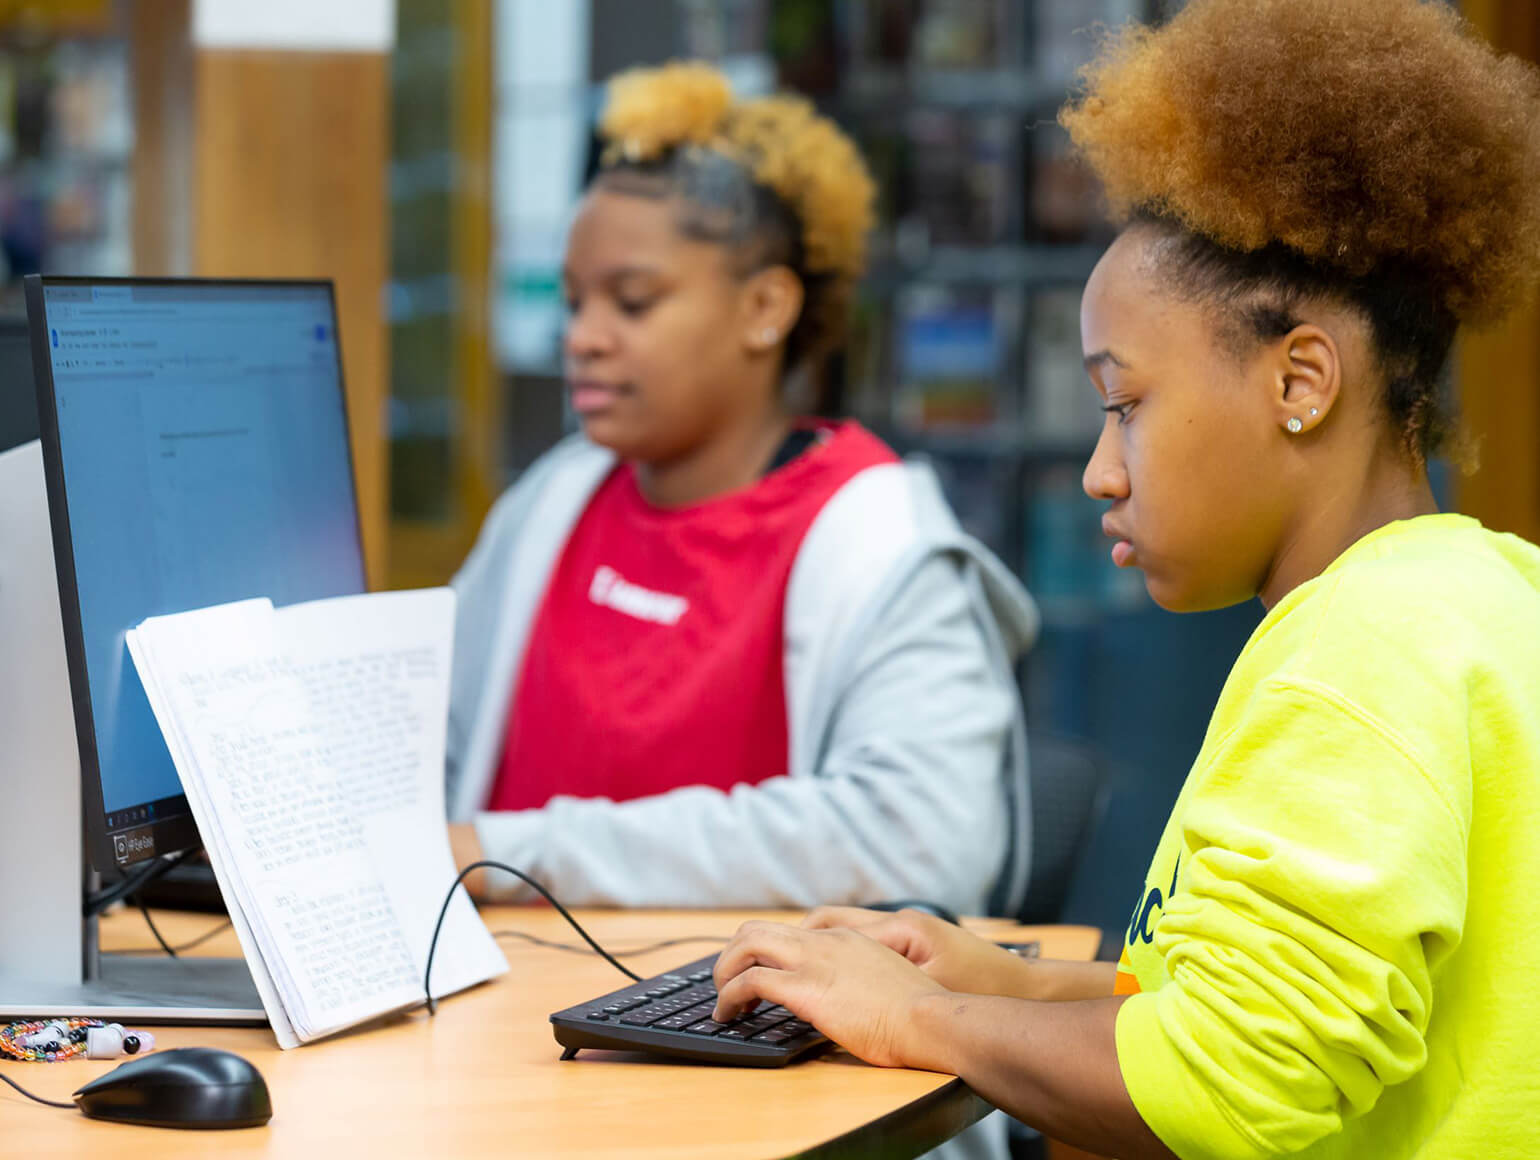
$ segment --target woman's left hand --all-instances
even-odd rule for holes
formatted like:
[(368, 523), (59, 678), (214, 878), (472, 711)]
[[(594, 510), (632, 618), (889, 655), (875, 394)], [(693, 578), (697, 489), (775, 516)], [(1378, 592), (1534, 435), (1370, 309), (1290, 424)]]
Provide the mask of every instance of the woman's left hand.
[(946, 993), (944, 988), (901, 955), (853, 929), (814, 930), (765, 922), (745, 923), (719, 957), (714, 974), (719, 994), (715, 1018), (724, 1022), (761, 1000), (781, 1005), (866, 1062), (882, 1066), (940, 1069), (934, 1053), (915, 1041), (912, 1007), (926, 997)]

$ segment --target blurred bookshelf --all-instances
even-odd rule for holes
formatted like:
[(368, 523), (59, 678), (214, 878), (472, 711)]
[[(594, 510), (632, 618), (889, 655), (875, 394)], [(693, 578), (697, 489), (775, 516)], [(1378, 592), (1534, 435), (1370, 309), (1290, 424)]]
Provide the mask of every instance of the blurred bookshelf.
[(392, 353), (388, 427), (390, 450), (390, 586), (412, 587), (446, 582), (467, 554), (483, 516), (503, 484), (498, 434), (501, 400), (492, 359), (489, 284), (492, 269), (491, 156), (493, 119), (491, 8), (480, 0), (397, 0), (397, 43), (391, 64), (390, 277), (386, 298)]
[(130, 47), (125, 6), (108, 0), (59, 0), (56, 4), (0, 2), (0, 310), (21, 311), (20, 280), (36, 272), (125, 275), (133, 268), (132, 166), (135, 141)]
[(1078, 293), (1109, 238), (1091, 178), (1072, 159), (1055, 117), (1077, 69), (1095, 48), (1091, 27), (1148, 15), (1144, 0), (845, 0), (776, 0), (760, 3), (718, 4), (724, 26), (763, 20), (779, 86), (802, 91), (852, 134), (867, 159), (879, 188), (879, 217), (869, 274), (861, 289), (850, 351), (831, 371), (843, 409), (884, 435), (898, 450), (929, 457), (965, 527), (1001, 555), (1035, 591), (1050, 627), (1092, 621), (1106, 610), (1142, 607), (1143, 589), (1110, 567), (1100, 541), (1097, 506), (1081, 494), (1078, 479), (1102, 419), (1080, 363)]

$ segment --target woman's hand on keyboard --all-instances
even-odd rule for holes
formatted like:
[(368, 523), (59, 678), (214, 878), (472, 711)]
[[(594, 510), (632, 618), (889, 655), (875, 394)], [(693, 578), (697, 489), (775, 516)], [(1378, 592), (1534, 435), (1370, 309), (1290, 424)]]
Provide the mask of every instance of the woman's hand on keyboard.
[(808, 914), (801, 925), (812, 930), (852, 929), (887, 946), (903, 956), (949, 990), (1028, 997), (1031, 974), (1029, 962), (952, 923), (923, 912), (907, 909), (892, 913), (853, 907), (819, 907)]
[(911, 1009), (925, 997), (945, 994), (945, 989), (903, 956), (870, 937), (849, 928), (817, 930), (764, 922), (746, 923), (716, 960), (715, 981), (719, 992), (715, 1018), (723, 1022), (763, 1001), (784, 1007), (863, 1060), (877, 1065), (939, 1069), (935, 1058), (915, 1036)]

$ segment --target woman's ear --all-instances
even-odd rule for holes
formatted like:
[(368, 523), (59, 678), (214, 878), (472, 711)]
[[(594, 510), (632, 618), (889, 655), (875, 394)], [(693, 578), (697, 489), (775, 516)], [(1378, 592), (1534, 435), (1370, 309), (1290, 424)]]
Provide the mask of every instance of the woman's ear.
[(1279, 426), (1288, 433), (1296, 435), (1313, 430), (1324, 423), (1338, 400), (1342, 379), (1342, 360), (1338, 344), (1328, 331), (1312, 323), (1302, 323), (1272, 345), (1272, 404)]
[(784, 344), (800, 316), (804, 302), (804, 288), (800, 278), (787, 266), (774, 266), (757, 272), (749, 277), (744, 288), (744, 319), (741, 336), (745, 346), (751, 353), (766, 354), (779, 348)]

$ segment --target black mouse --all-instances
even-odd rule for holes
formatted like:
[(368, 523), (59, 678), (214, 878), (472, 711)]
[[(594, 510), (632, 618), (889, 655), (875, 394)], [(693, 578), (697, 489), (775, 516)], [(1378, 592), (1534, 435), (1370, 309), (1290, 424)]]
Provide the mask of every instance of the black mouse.
[(961, 925), (958, 917), (948, 909), (934, 902), (912, 899), (904, 899), (867, 904), (866, 909), (894, 912), (904, 909), (911, 909), (937, 917), (954, 925)]
[(195, 1047), (164, 1050), (125, 1063), (80, 1088), (73, 1096), (82, 1113), (91, 1118), (149, 1126), (200, 1129), (244, 1128), (264, 1125), (272, 1116), (271, 1102), (265, 1081), (255, 1067), (238, 1055), (217, 1049)]

